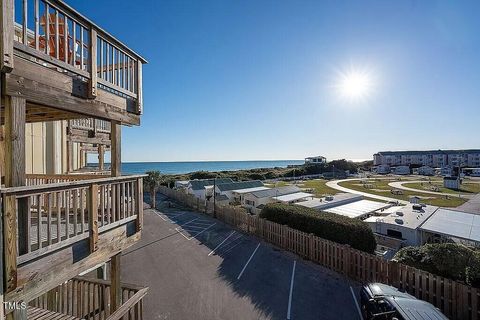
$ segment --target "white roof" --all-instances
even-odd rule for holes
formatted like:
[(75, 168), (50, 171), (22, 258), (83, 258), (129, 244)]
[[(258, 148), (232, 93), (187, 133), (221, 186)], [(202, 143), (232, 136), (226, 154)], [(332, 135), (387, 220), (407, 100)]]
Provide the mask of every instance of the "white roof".
[(373, 212), (382, 208), (390, 206), (386, 203), (385, 203), (368, 200), (361, 200), (343, 205), (342, 205), (327, 209), (325, 211), (349, 217), (354, 218), (360, 217)]
[(345, 203), (361, 200), (364, 196), (355, 194), (348, 193), (339, 193), (331, 197), (331, 200), (327, 200), (326, 197), (320, 198), (313, 198), (313, 199), (296, 203), (297, 204), (302, 206), (316, 209), (321, 210), (325, 208), (329, 208), (338, 205), (347, 204)]
[(386, 224), (401, 226), (405, 228), (416, 229), (430, 217), (439, 207), (433, 206), (427, 206), (422, 208), (422, 210), (413, 210), (413, 204), (408, 205), (403, 207), (395, 212), (390, 214), (386, 216), (373, 216), (368, 218), (363, 221), (371, 223), (376, 223), (380, 222)]
[(472, 241), (480, 242), (480, 215), (465, 212), (442, 208), (440, 208), (434, 212), (428, 220), (422, 225), (420, 229), (430, 232)]
[(297, 200), (309, 197), (313, 197), (313, 194), (302, 192), (298, 192), (290, 194), (289, 194), (276, 197), (273, 197), (273, 199), (283, 202), (288, 202)]
[(256, 187), (243, 189), (233, 190), (231, 191), (239, 194), (243, 194), (258, 191), (269, 189), (268, 187), (262, 186), (260, 187)]

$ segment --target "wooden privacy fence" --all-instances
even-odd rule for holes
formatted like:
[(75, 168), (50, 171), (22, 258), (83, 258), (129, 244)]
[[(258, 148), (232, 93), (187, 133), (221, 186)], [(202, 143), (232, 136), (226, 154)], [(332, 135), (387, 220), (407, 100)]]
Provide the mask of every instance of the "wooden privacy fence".
[[(366, 282), (380, 282), (394, 286), (411, 294), (418, 298), (429, 302), (438, 308), (448, 317), (452, 319), (468, 319), (475, 320), (480, 319), (479, 310), (479, 289), (402, 264), (395, 262), (337, 243), (276, 223), (248, 214), (243, 208), (228, 206), (215, 206), (215, 218), (233, 226), (238, 229), (256, 236), (274, 245), (287, 250), (357, 281)], [(213, 205), (188, 194), (162, 186), (158, 191), (186, 206), (213, 216)]]
[(29, 306), (35, 307), (48, 310), (62, 314), (89, 320), (112, 320), (116, 319), (135, 320), (139, 320), (143, 319), (143, 298), (149, 289), (131, 285), (122, 284), (121, 289), (122, 303), (118, 309), (112, 313), (110, 306), (110, 285), (109, 281), (88, 279), (81, 277), (76, 277), (58, 286), (29, 302)]

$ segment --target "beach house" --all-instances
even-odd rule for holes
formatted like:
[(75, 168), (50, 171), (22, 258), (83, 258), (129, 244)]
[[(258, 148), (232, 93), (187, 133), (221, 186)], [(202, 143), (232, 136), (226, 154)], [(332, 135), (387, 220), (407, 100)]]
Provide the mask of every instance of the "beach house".
[(186, 186), (186, 190), (187, 194), (191, 194), (200, 199), (205, 200), (213, 195), (214, 189), (214, 185), (219, 184), (229, 183), (233, 183), (233, 180), (229, 178), (218, 178), (216, 179), (200, 179), (190, 180)]
[(245, 208), (251, 213), (256, 214), (260, 213), (261, 210), (266, 204), (271, 203), (280, 202), (279, 197), (288, 195), (301, 194), (297, 200), (312, 197), (312, 195), (310, 194), (303, 193), (299, 187), (293, 186), (283, 186), (285, 187), (272, 188), (261, 190), (254, 191), (244, 194), (242, 200), (241, 205)]
[[(1, 299), (6, 302), (0, 310), (0, 318), (17, 319), (80, 319), (96, 317), (100, 319), (142, 319), (142, 300), (148, 290), (144, 287), (124, 284), (121, 280), (120, 254), (140, 239), (143, 223), (143, 184), (141, 175), (121, 175), (121, 139), (123, 126), (139, 126), (142, 112), (142, 68), (146, 60), (108, 32), (61, 0), (0, 0), (1, 137), (0, 149), (1, 205), (3, 216), (3, 239), (0, 254), (3, 266)], [(80, 174), (70, 174), (86, 166), (88, 153), (98, 153), (103, 166), (103, 156), (106, 149), (111, 151), (111, 168)]]
[(259, 180), (253, 180), (251, 181), (240, 181), (218, 184), (216, 185), (216, 189), (215, 191), (217, 195), (223, 196), (227, 198), (229, 203), (237, 202), (240, 203), (241, 199), (241, 195), (243, 190), (261, 190), (264, 186), (263, 182)]

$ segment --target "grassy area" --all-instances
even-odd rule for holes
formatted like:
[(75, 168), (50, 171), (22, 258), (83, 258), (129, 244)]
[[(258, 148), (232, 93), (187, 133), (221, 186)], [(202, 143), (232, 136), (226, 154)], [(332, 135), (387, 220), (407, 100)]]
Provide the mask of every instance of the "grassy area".
[(302, 188), (306, 188), (313, 189), (316, 196), (321, 196), (325, 194), (333, 195), (338, 193), (341, 192), (337, 190), (329, 187), (324, 184), (328, 181), (326, 180), (322, 179), (319, 179), (315, 180), (308, 180), (301, 184), (297, 185)]
[[(407, 187), (421, 190), (425, 190), (439, 192), (449, 194), (458, 194), (459, 192), (458, 190), (449, 189), (443, 187), (443, 182), (439, 181), (440, 182), (435, 182), (409, 183), (405, 183), (404, 186)], [(464, 182), (461, 186), (460, 191), (462, 193), (473, 194), (480, 193), (480, 183)]]
[(410, 196), (416, 195), (423, 198), (421, 202), (432, 205), (446, 207), (456, 207), (464, 203), (466, 199), (457, 196), (453, 194), (446, 194), (445, 196), (435, 195), (425, 193), (402, 190), (402, 194), (394, 194), (390, 191), (394, 189), (387, 184), (399, 180), (393, 179), (370, 179), (365, 181), (367, 183), (363, 184), (360, 180), (347, 181), (340, 183), (341, 186), (360, 191), (393, 198), (408, 201)]
[(267, 187), (273, 188), (276, 187), (282, 187), (288, 185), (289, 185), (289, 183), (285, 181), (278, 181), (275, 183), (269, 183), (264, 185)]

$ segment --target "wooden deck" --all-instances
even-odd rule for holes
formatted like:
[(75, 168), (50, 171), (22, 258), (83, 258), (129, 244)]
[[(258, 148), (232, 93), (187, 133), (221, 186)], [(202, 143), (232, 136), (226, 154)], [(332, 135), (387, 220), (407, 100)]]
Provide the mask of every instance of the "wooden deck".
[(73, 316), (59, 313), (39, 308), (30, 306), (28, 306), (27, 311), (27, 319), (30, 320), (80, 320), (83, 318), (78, 318)]

